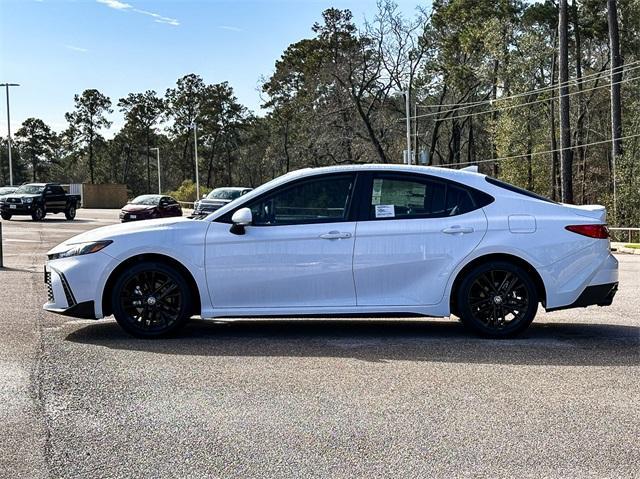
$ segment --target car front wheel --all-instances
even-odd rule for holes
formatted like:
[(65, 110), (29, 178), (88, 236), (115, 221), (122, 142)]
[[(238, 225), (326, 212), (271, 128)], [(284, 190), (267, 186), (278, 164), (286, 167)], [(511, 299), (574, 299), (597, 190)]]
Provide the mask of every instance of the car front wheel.
[(74, 219), (76, 215), (76, 210), (75, 206), (70, 206), (69, 208), (65, 210), (65, 215), (66, 219), (70, 221)]
[(134, 336), (144, 338), (153, 338), (170, 335), (175, 332), (187, 322), (191, 315), (192, 300), (189, 287), (183, 276), (174, 268), (165, 264), (156, 262), (142, 262), (128, 269), (120, 275), (113, 288), (111, 297), (113, 312), (116, 320), (123, 329)]
[(37, 206), (33, 211), (32, 215), (32, 220), (36, 221), (40, 221), (43, 220), (46, 214), (42, 206)]
[(461, 284), (457, 294), (457, 306), (463, 324), (478, 334), (489, 337), (498, 338), (513, 337), (525, 330), (533, 320), (537, 311), (538, 299), (536, 288), (530, 276), (523, 268), (507, 262), (490, 262), (476, 267), (467, 274)]
[(9, 221), (12, 217), (12, 215), (8, 213), (2, 212), (0, 215), (3, 220)]

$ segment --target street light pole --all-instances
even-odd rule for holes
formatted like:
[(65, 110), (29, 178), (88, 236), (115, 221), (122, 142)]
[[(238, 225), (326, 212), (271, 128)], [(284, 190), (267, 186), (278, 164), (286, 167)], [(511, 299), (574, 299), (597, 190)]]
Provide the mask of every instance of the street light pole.
[(158, 186), (158, 194), (162, 194), (161, 183), (161, 173), (160, 158), (159, 149), (160, 148), (156, 147), (154, 148), (150, 148), (150, 152), (152, 150), (156, 150), (157, 156), (157, 166)]
[(410, 91), (408, 88), (405, 94), (405, 99), (406, 121), (406, 130), (407, 152), (407, 164), (412, 165), (411, 148), (411, 123), (410, 100)]
[(192, 125), (194, 132), (194, 147), (195, 165), (196, 187), (196, 201), (200, 199), (199, 173), (198, 166), (198, 154), (197, 131), (197, 125), (194, 120)]
[(8, 143), (8, 148), (9, 170), (10, 186), (13, 186), (13, 181), (12, 158), (11, 140), (10, 121), (10, 110), (9, 91), (9, 87), (15, 86), (19, 86), (19, 84), (13, 83), (2, 83), (0, 86), (5, 86), (6, 90), (7, 119)]

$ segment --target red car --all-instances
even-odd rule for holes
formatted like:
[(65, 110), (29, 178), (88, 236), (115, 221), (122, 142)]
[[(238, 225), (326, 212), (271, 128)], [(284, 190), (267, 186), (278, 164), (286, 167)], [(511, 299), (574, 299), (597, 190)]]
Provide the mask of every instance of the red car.
[(169, 196), (157, 195), (141, 195), (132, 200), (123, 207), (120, 213), (120, 218), (121, 222), (170, 217), (178, 217), (182, 216), (182, 209), (178, 202), (173, 198)]

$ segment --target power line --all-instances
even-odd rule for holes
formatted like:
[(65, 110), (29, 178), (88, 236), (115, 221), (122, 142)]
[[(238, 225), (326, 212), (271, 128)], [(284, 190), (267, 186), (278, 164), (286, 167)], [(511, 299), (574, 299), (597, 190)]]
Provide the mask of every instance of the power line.
[[(439, 121), (456, 119), (496, 112), (518, 108), (539, 103), (547, 102), (552, 99), (544, 98), (520, 104), (494, 108), (487, 110), (462, 114), (455, 116), (447, 116), (435, 119), (434, 121)], [(640, 75), (632, 78), (628, 78), (620, 81), (594, 87), (580, 91), (576, 91), (568, 93), (565, 95), (559, 95), (555, 98), (561, 98), (567, 96), (571, 96), (609, 87), (615, 84), (620, 84), (639, 79)], [(450, 110), (439, 112), (423, 114), (410, 117), (412, 120), (423, 118), (438, 116), (448, 112), (457, 111), (457, 109)], [(405, 121), (406, 117), (400, 120)]]
[[(567, 84), (573, 83), (578, 84), (587, 81), (592, 81), (600, 79), (598, 78), (593, 78), (612, 74), (612, 73), (620, 68), (627, 68), (622, 72), (625, 73), (640, 68), (640, 60), (638, 61), (632, 62), (615, 69), (609, 69), (583, 76), (580, 80), (576, 79), (572, 79), (565, 82), (555, 84), (508, 96), (487, 100), (482, 100), (471, 102), (453, 103), (434, 105), (418, 105), (419, 108), (429, 108), (452, 107), (457, 107), (453, 109), (466, 109), (485, 104), (489, 104), (496, 102), (548, 91), (556, 89)], [(632, 65), (638, 65), (631, 68)]]
[[(568, 148), (561, 148), (538, 152), (533, 152), (529, 154), (515, 155), (504, 157), (468, 162), (460, 162), (438, 165), (436, 166), (447, 167), (467, 165), (473, 165), (482, 163), (502, 161), (520, 158), (525, 158), (531, 156), (537, 156), (551, 154), (555, 152), (559, 152), (564, 150), (568, 150), (576, 148), (580, 148), (609, 143), (613, 140), (610, 139), (572, 146)], [(640, 133), (637, 134), (624, 136), (617, 139), (624, 140), (640, 137)]]

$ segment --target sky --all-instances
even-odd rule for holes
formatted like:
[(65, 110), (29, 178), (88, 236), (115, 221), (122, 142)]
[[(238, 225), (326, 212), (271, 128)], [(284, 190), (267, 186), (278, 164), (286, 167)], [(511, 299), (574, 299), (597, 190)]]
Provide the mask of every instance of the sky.
[[(124, 121), (114, 104), (129, 93), (155, 90), (161, 95), (183, 75), (196, 72), (208, 83), (230, 82), (240, 102), (256, 113), (260, 113), (259, 81), (272, 73), (276, 61), (289, 44), (312, 36), (311, 28), (314, 22), (319, 21), (323, 10), (330, 7), (350, 9), (358, 22), (374, 16), (376, 9), (375, 0), (172, 0), (141, 1), (137, 0), (0, 0), (0, 83), (20, 83), (10, 90), (11, 125), (12, 136), (26, 118), (37, 116), (58, 132), (66, 128), (64, 112), (73, 111), (73, 95), (93, 87), (110, 97), (114, 106), (112, 130), (103, 132), (110, 138)], [(0, 88), (0, 136), (7, 135), (6, 101), (5, 88)], [(404, 14), (412, 15), (421, 0), (395, 0)]]

